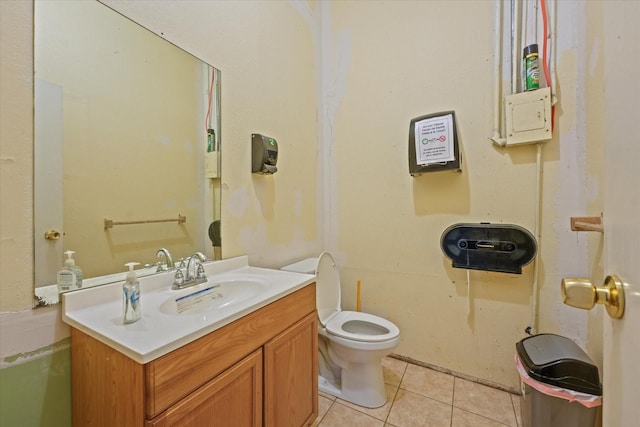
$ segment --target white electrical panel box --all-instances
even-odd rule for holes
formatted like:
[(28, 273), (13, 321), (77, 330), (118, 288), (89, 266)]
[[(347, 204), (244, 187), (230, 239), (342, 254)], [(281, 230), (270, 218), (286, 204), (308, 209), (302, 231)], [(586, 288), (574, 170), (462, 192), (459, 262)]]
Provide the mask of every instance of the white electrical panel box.
[(219, 171), (219, 151), (214, 151), (210, 152), (205, 152), (205, 178), (220, 178)]
[(542, 141), (548, 140), (552, 138), (551, 120), (551, 96), (549, 87), (536, 90), (513, 94), (505, 97), (506, 133), (506, 146), (513, 145), (536, 143)]

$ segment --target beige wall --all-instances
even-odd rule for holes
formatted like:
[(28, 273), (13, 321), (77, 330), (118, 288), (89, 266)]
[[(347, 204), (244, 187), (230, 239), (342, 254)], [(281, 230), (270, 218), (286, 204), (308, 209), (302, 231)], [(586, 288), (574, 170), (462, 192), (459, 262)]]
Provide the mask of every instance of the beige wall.
[(0, 166), (0, 264), (1, 268), (0, 285), (0, 312), (23, 310), (31, 307), (33, 291), (33, 248), (32, 175), (33, 117), (32, 113), (33, 71), (33, 6), (31, 2), (17, 1), (1, 1), (0, 6), (0, 67)]
[[(342, 100), (333, 117), (332, 151), (335, 156), (332, 241), (331, 248), (342, 265), (343, 305), (354, 308), (357, 280), (362, 282), (362, 309), (388, 318), (398, 325), (403, 336), (397, 354), (513, 388), (518, 385), (513, 360), (516, 342), (525, 337), (524, 329), (532, 324), (531, 311), (534, 265), (528, 265), (520, 275), (453, 269), (440, 248), (441, 233), (450, 225), (462, 222), (516, 223), (535, 233), (536, 146), (500, 149), (489, 142), (493, 132), (494, 18), (496, 2), (332, 2), (330, 35), (335, 44), (332, 59), (344, 64), (344, 84), (334, 90)], [(600, 356), (599, 315), (592, 315), (562, 305), (559, 286), (561, 278), (570, 274), (598, 278), (601, 235), (570, 232), (569, 216), (601, 215), (601, 126), (598, 115), (600, 57), (592, 51), (601, 34), (588, 27), (584, 18), (597, 19), (597, 5), (558, 2), (556, 75), (559, 100), (554, 138), (543, 145), (543, 163), (539, 295), (539, 331), (566, 334), (592, 349), (597, 362)], [(409, 121), (416, 116), (455, 109), (463, 150), (463, 173), (439, 172), (412, 178), (408, 172), (407, 150)], [(509, 88), (510, 69), (502, 73)]]
[[(521, 276), (470, 271), (471, 300), (467, 294), (467, 272), (451, 268), (439, 249), (440, 234), (449, 225), (459, 222), (517, 223), (532, 230), (536, 171), (534, 147), (502, 149), (491, 146), (493, 98), (493, 2), (424, 2), (321, 2), (317, 4), (279, 2), (107, 2), (117, 9), (222, 70), (223, 205), (223, 257), (248, 253), (252, 264), (274, 267), (330, 249), (342, 268), (343, 306), (355, 307), (355, 282), (362, 280), (363, 309), (387, 317), (399, 325), (403, 337), (396, 353), (509, 387), (517, 385), (513, 364), (514, 345), (529, 324), (533, 270), (530, 264)], [(569, 217), (601, 214), (601, 166), (602, 128), (598, 121), (601, 65), (598, 3), (557, 2), (558, 45), (555, 57), (559, 100), (555, 136), (543, 148), (542, 219), (539, 332), (562, 332), (597, 353), (600, 345), (598, 316), (566, 307), (560, 302), (559, 279), (569, 275), (595, 277), (602, 274), (600, 264), (601, 235), (570, 232)], [(1, 311), (25, 310), (31, 306), (32, 269), (31, 103), (31, 2), (2, 1), (2, 127), (2, 241)], [(442, 173), (410, 178), (406, 158), (409, 120), (415, 116), (448, 109), (457, 110), (464, 157), (463, 174)], [(253, 131), (275, 137), (280, 145), (279, 172), (272, 176), (250, 175), (250, 135)]]

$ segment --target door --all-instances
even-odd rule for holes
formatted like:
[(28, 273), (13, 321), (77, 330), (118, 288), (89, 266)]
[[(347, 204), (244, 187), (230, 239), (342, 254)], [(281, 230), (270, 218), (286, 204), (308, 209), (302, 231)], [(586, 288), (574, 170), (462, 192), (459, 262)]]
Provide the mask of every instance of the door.
[(640, 65), (640, 25), (640, 1), (624, 1), (612, 2), (604, 1), (604, 27), (605, 101), (604, 134), (605, 156), (604, 219), (605, 275), (618, 275), (625, 284), (626, 307), (623, 318), (619, 320), (611, 319), (604, 310), (603, 426), (612, 427), (638, 426), (640, 418), (640, 169), (640, 81), (637, 76)]

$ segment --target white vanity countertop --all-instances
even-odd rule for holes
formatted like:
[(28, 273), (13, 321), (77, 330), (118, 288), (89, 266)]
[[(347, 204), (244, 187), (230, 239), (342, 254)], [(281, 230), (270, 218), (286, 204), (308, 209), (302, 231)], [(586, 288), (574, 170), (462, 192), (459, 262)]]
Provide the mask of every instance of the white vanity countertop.
[(159, 307), (168, 300), (184, 293), (189, 289), (171, 290), (174, 272), (161, 273), (153, 276), (139, 278), (142, 318), (133, 324), (122, 324), (123, 306), (122, 282), (62, 294), (62, 318), (64, 322), (128, 356), (139, 363), (144, 364), (179, 348), (315, 281), (314, 275), (248, 266), (248, 257), (242, 256), (225, 260), (204, 263), (208, 284), (230, 280), (255, 280), (269, 283), (269, 287), (260, 295), (230, 306), (196, 313), (166, 314)]

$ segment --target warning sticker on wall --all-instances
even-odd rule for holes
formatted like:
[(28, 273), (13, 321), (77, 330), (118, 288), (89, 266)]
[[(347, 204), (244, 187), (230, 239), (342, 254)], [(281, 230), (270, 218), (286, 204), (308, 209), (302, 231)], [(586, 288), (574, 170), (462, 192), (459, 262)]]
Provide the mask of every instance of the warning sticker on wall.
[(421, 166), (437, 163), (444, 163), (455, 160), (454, 151), (453, 124), (453, 114), (430, 118), (415, 123), (414, 133), (415, 137), (416, 163)]

